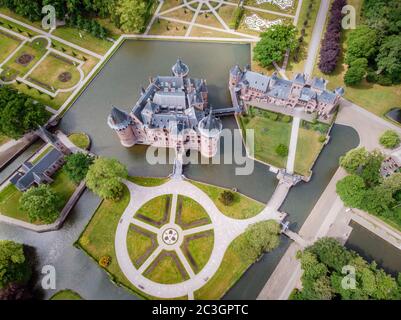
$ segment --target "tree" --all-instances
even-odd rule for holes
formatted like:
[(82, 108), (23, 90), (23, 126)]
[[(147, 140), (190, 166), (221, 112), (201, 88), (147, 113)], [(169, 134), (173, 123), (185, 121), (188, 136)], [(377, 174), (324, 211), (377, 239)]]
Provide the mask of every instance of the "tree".
[(220, 202), (222, 202), (225, 206), (229, 206), (230, 205), (234, 202), (235, 196), (233, 192), (229, 191), (224, 191), (220, 194), (219, 198)]
[(126, 178), (128, 174), (126, 167), (117, 160), (116, 159), (112, 159), (100, 157), (96, 159), (90, 167), (86, 176), (86, 183), (89, 189), (104, 199), (108, 199), (117, 200), (122, 196), (123, 188), (122, 179)]
[(295, 49), (297, 44), (296, 41), (296, 34), (297, 32), (295, 27), (291, 25), (277, 25), (270, 28), (265, 32), (260, 35), (261, 39), (256, 45), (253, 52), (254, 54), (254, 60), (258, 62), (262, 67), (268, 67), (274, 62), (278, 62), (282, 60), (285, 53), (287, 49), (291, 50), (291, 51)]
[(365, 183), (368, 187), (372, 187), (377, 185), (380, 182), (381, 178), (380, 171), (382, 163), (384, 159), (384, 155), (380, 152), (376, 150), (370, 153), (369, 153), (365, 163), (361, 170), (360, 175), (363, 179)]
[(31, 130), (34, 130), (45, 123), (49, 117), (49, 114), (46, 110), (43, 104), (35, 102), (27, 96), (9, 87), (5, 86), (0, 87), (0, 134), (2, 134), (15, 139), (19, 138), (27, 132)]
[(24, 249), (22, 244), (19, 244), (12, 241), (4, 240), (0, 240), (0, 289), (4, 288), (10, 284), (14, 283), (23, 284), (27, 282), (31, 274), (31, 270), (27, 260), (24, 253)]
[(125, 32), (133, 32), (137, 33), (142, 32), (149, 16), (149, 9), (153, 3), (153, 1), (137, 0), (117, 0), (115, 11), (116, 16), (118, 16), (119, 22), (121, 29)]
[(351, 31), (348, 37), (347, 42), (347, 49), (346, 56), (345, 60), (348, 65), (352, 65), (355, 60), (360, 58), (364, 58), (368, 60), (374, 58), (377, 52), (377, 41), (378, 43), (377, 35), (377, 31), (365, 25), (362, 25)]
[(383, 133), (379, 140), (380, 144), (386, 148), (391, 149), (393, 149), (399, 145), (401, 141), (400, 137), (397, 132), (396, 132), (393, 130), (388, 130)]
[(393, 194), (392, 190), (381, 185), (366, 190), (361, 203), (360, 208), (370, 213), (374, 213), (379, 214), (390, 209), (390, 206), (394, 203)]
[(344, 155), (345, 156), (340, 157), (340, 166), (346, 170), (349, 174), (353, 174), (357, 172), (360, 168), (366, 164), (368, 157), (369, 153), (367, 151), (364, 147), (360, 147), (351, 150)]
[(376, 60), (378, 67), (381, 72), (385, 72), (392, 78), (393, 82), (397, 82), (401, 80), (401, 35), (392, 35), (385, 39), (379, 50), (379, 53)]
[(366, 192), (366, 187), (364, 181), (360, 176), (354, 175), (350, 175), (337, 182), (336, 189), (337, 194), (338, 194), (345, 205), (349, 207), (360, 208)]
[(58, 194), (51, 189), (49, 185), (43, 184), (37, 187), (32, 187), (23, 193), (19, 201), (20, 207), (21, 210), (28, 213), (29, 218), (31, 222), (40, 221), (49, 224), (54, 222), (58, 218), (60, 211), (61, 200)]
[(87, 154), (81, 153), (76, 153), (67, 156), (65, 166), (64, 164), (64, 169), (66, 173), (69, 177), (74, 183), (79, 184), (83, 180), (84, 180), (91, 164), (93, 163), (93, 158)]
[(276, 154), (283, 158), (287, 156), (289, 152), (288, 148), (287, 146), (283, 144), (279, 144), (276, 148), (275, 150)]
[(253, 262), (259, 258), (263, 253), (272, 251), (274, 249), (278, 246), (280, 241), (279, 237), (281, 230), (280, 225), (276, 221), (272, 220), (267, 220), (260, 222), (256, 223), (249, 226), (243, 236), (245, 237), (245, 241), (240, 242), (238, 250), (245, 261)]
[(368, 62), (366, 58), (359, 58), (355, 60), (354, 60), (344, 76), (344, 81), (346, 85), (355, 85), (361, 83), (361, 82), (365, 77), (367, 73)]

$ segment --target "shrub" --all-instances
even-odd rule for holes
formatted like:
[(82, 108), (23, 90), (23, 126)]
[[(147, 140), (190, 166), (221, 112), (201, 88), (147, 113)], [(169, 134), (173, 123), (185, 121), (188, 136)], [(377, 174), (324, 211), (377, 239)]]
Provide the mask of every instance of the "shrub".
[(393, 82), (391, 78), (387, 75), (379, 75), (378, 78), (377, 82), (379, 85), (386, 86), (391, 86)]
[(273, 121), (277, 121), (278, 119), (278, 114), (274, 113), (270, 113), (268, 116), (270, 120), (271, 119)]
[(372, 83), (377, 83), (378, 79), (378, 76), (376, 72), (374, 71), (369, 71), (366, 76), (366, 78), (367, 82)]
[(279, 144), (276, 148), (275, 150), (277, 155), (279, 155), (281, 157), (285, 157), (287, 156), (289, 151), (287, 146), (283, 144)]
[(224, 191), (220, 194), (219, 199), (219, 201), (223, 203), (226, 206), (232, 205), (234, 201), (235, 197), (234, 193), (230, 191)]
[(383, 133), (379, 140), (380, 144), (386, 148), (390, 149), (394, 149), (396, 147), (400, 144), (400, 137), (397, 132), (396, 132), (392, 130), (387, 130), (387, 131)]
[(318, 141), (322, 143), (326, 142), (327, 137), (325, 135), (321, 135), (321, 137), (320, 135)]
[(281, 119), (283, 122), (287, 123), (291, 122), (291, 117), (287, 115), (283, 115)]
[(104, 268), (108, 267), (110, 264), (112, 260), (112, 258), (110, 256), (106, 255), (107, 256), (102, 256), (99, 261), (99, 265)]

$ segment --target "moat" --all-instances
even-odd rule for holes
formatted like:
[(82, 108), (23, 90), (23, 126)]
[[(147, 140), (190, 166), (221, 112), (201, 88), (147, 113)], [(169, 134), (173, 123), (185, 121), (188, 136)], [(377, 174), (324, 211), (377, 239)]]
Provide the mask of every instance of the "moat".
[[(67, 133), (84, 131), (92, 138), (92, 151), (99, 155), (117, 158), (128, 166), (131, 175), (164, 177), (172, 172), (172, 165), (149, 165), (145, 160), (146, 146), (136, 146), (127, 150), (121, 146), (116, 136), (107, 126), (106, 122), (112, 103), (128, 111), (140, 93), (138, 88), (147, 83), (150, 75), (169, 73), (172, 64), (179, 56), (191, 66), (191, 73), (208, 80), (210, 103), (214, 106), (229, 106), (231, 102), (228, 90), (228, 72), (234, 64), (245, 65), (250, 63), (250, 48), (248, 44), (195, 43), (152, 41), (126, 41), (65, 115), (60, 124), (60, 129)], [(38, 265), (53, 264), (58, 271), (57, 280), (58, 289), (70, 288), (91, 299), (133, 299), (137, 298), (121, 288), (115, 287), (104, 271), (81, 251), (72, 247), (100, 202), (92, 193), (86, 192), (77, 205), (61, 231), (45, 234), (36, 234), (21, 229), (16, 232), (14, 227), (0, 224), (0, 233), (7, 238), (28, 243), (37, 248)], [(281, 210), (289, 213), (291, 228), (296, 231), (300, 228), (338, 167), (338, 157), (359, 144), (359, 137), (352, 128), (337, 125), (333, 128), (331, 141), (321, 154), (315, 166), (312, 180), (308, 183), (302, 183), (291, 190)], [(256, 161), (253, 174), (246, 176), (235, 176), (235, 165), (188, 165), (183, 172), (188, 178), (235, 189), (242, 193), (265, 203), (269, 200), (277, 184), (276, 176), (266, 166)], [(288, 246), (289, 240), (282, 236), (282, 242), (279, 248), (270, 254), (266, 254), (260, 261), (252, 266), (235, 286), (227, 293), (226, 298), (235, 299), (255, 299)], [(234, 117), (223, 118), (224, 128), (237, 129)], [(4, 179), (8, 175), (9, 167), (0, 174), (0, 178)], [(50, 296), (55, 292), (45, 292), (45, 298)], [(23, 161), (23, 154), (18, 161)]]

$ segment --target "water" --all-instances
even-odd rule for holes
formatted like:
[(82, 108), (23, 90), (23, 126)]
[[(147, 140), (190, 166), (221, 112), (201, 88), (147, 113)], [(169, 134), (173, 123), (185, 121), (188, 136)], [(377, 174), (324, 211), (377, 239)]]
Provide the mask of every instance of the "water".
[[(250, 63), (250, 49), (248, 44), (195, 43), (152, 41), (126, 41), (65, 115), (59, 126), (66, 134), (82, 131), (88, 133), (92, 140), (92, 151), (99, 155), (116, 158), (126, 164), (131, 175), (150, 176), (168, 176), (172, 171), (172, 165), (149, 165), (145, 160), (146, 146), (138, 146), (128, 149), (121, 146), (115, 133), (107, 127), (106, 120), (112, 104), (129, 111), (138, 97), (141, 86), (146, 86), (150, 76), (171, 74), (171, 67), (179, 56), (190, 66), (190, 76), (207, 78), (211, 104), (218, 107), (230, 106), (230, 100), (227, 88), (229, 69), (235, 64), (245, 65)], [(38, 266), (51, 263), (58, 270), (57, 283), (58, 289), (70, 288), (76, 291), (88, 299), (135, 299), (135, 296), (112, 284), (107, 275), (85, 254), (72, 246), (79, 236), (97, 207), (99, 200), (89, 192), (85, 192), (65, 224), (61, 231), (43, 234), (39, 234), (2, 224), (0, 228), (1, 238), (10, 239), (28, 244), (37, 249)], [(323, 152), (317, 163), (314, 176), (310, 184), (301, 184), (291, 191), (282, 209), (290, 214), (290, 221), (297, 230), (302, 224), (337, 168), (338, 157), (358, 144), (358, 137), (353, 129), (341, 126), (334, 126), (332, 141)], [(253, 174), (246, 176), (235, 176), (235, 165), (190, 165), (184, 168), (186, 177), (230, 188), (236, 188), (241, 192), (267, 204), (277, 184), (277, 180), (265, 165), (256, 162)], [(241, 299), (255, 299), (288, 246), (290, 241), (284, 237), (280, 247), (272, 253), (264, 255), (227, 294), (226, 298)], [(229, 117), (223, 120), (224, 128), (236, 129), (235, 118)], [(49, 291), (44, 293), (44, 299), (50, 296), (55, 292)], [(28, 154), (24, 153), (21, 157), (21, 162)]]
[(401, 123), (401, 109), (399, 108), (395, 108), (391, 110), (386, 114), (386, 118), (387, 117), (399, 123)]
[(370, 262), (374, 260), (377, 264), (387, 272), (395, 276), (401, 271), (401, 250), (397, 248), (352, 220), (350, 225), (353, 229), (345, 245), (349, 249), (353, 250)]

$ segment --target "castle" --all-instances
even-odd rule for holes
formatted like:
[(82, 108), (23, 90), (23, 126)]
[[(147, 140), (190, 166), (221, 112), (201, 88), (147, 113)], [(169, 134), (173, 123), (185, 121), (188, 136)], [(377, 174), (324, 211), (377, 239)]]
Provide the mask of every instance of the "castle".
[(293, 80), (280, 79), (275, 71), (272, 76), (268, 76), (251, 71), (247, 67), (243, 70), (237, 65), (230, 70), (230, 89), (235, 91), (236, 95), (244, 107), (251, 105), (255, 105), (262, 108), (272, 109), (268, 107), (272, 105), (283, 107), (280, 112), (285, 113), (286, 109), (290, 114), (295, 108), (303, 110), (307, 114), (315, 113), (320, 120), (327, 120), (331, 118), (337, 109), (341, 97), (344, 93), (344, 89), (340, 87), (332, 92), (326, 89), (327, 82), (322, 78), (315, 77), (309, 80), (306, 75), (300, 73), (296, 74)]
[(151, 79), (147, 89), (142, 88), (139, 99), (129, 114), (117, 108), (113, 107), (108, 119), (108, 124), (117, 134), (123, 146), (130, 147), (136, 144), (144, 144), (159, 147), (173, 148), (180, 152), (190, 149), (199, 151), (205, 157), (211, 158), (217, 153), (219, 140), (222, 129), (222, 123), (218, 118), (214, 117), (211, 109), (208, 104), (208, 91), (206, 81), (202, 79), (189, 78), (189, 67), (179, 59), (172, 68), (172, 76), (161, 76)]

